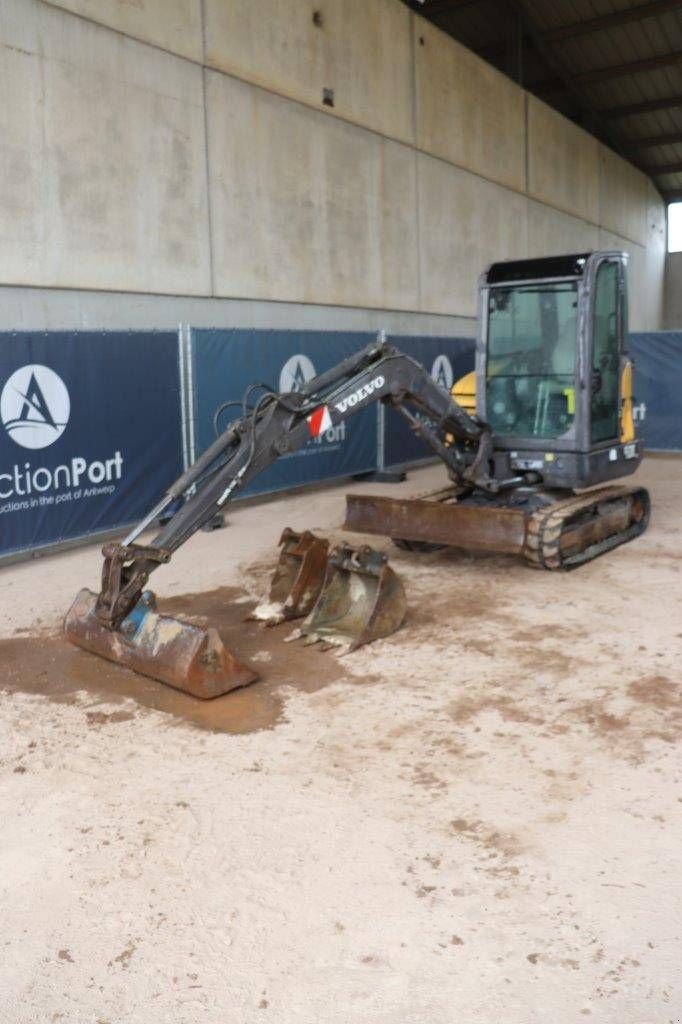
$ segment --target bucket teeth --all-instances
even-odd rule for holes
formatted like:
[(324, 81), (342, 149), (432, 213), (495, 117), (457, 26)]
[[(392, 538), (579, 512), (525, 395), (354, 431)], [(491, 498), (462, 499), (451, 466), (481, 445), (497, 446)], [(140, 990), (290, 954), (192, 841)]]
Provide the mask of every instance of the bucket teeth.
[(323, 642), (344, 647), (349, 651), (395, 632), (403, 622), (406, 612), (406, 598), (401, 580), (390, 567), (386, 556), (368, 546), (356, 549), (344, 544), (335, 548), (328, 559), (326, 577), (317, 603), (296, 633), (296, 637), (303, 637), (305, 643)]
[(279, 542), (281, 549), (279, 560), (272, 579), (268, 598), (251, 613), (250, 618), (272, 625), (308, 615), (316, 603), (324, 582), (329, 543), (326, 539), (316, 537), (309, 530), (299, 534), (287, 527), (283, 532)]
[(215, 629), (206, 629), (157, 613), (154, 595), (146, 591), (134, 609), (117, 630), (107, 629), (98, 619), (96, 613), (97, 595), (85, 588), (78, 595), (65, 619), (64, 632), (69, 641), (86, 650), (199, 698), (208, 699), (223, 695), (238, 687), (245, 686), (258, 678), (256, 672), (236, 659), (226, 647)]

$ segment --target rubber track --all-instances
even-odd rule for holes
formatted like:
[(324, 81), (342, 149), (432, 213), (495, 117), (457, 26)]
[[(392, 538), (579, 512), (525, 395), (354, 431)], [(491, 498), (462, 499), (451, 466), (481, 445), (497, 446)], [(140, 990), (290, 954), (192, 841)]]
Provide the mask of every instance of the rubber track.
[[(552, 571), (573, 569), (594, 559), (606, 552), (641, 535), (648, 525), (650, 502), (648, 492), (643, 488), (614, 486), (578, 495), (540, 510), (529, 519), (524, 550), (525, 559), (534, 567)], [(645, 513), (639, 522), (634, 522), (624, 531), (614, 534), (574, 555), (563, 557), (560, 547), (562, 532), (576, 516), (606, 501), (617, 500), (629, 496), (645, 505)]]

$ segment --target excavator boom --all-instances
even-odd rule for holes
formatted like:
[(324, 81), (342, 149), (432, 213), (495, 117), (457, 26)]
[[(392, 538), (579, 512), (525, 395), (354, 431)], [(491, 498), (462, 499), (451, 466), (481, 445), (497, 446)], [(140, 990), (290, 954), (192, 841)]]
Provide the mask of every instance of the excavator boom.
[[(249, 414), (232, 422), (211, 447), (176, 482), (148, 517), (119, 545), (105, 546), (102, 588), (95, 613), (105, 628), (117, 629), (139, 601), (151, 573), (160, 565), (168, 562), (173, 553), (228, 503), (235, 494), (282, 456), (294, 451), (377, 400), (390, 403), (407, 418), (448, 468), (452, 481), (495, 492), (500, 484), (488, 476), (490, 438), (488, 429), (464, 410), (435, 382), (421, 364), (382, 340), (312, 380), (299, 392), (282, 394), (266, 391)], [(193, 489), (181, 508), (146, 547), (135, 543), (141, 532), (155, 520), (169, 503)], [(406, 406), (410, 405), (425, 413), (434, 426), (416, 417)], [(445, 445), (445, 434), (468, 446), (466, 454), (461, 444)]]
[[(242, 413), (170, 488), (163, 498), (121, 543), (105, 545), (101, 592), (81, 591), (65, 620), (65, 634), (74, 644), (205, 699), (252, 681), (256, 674), (224, 648), (217, 633), (157, 614), (153, 593), (145, 589), (152, 573), (223, 508), (246, 485), (280, 457), (294, 451), (376, 401), (388, 402), (407, 418), (415, 430), (446, 465), (451, 478), (457, 485), (495, 494), (500, 484), (489, 476), (491, 445), (489, 429), (456, 404), (433, 380), (423, 366), (381, 339), (308, 383), (296, 393), (279, 394), (261, 384), (246, 391)], [(272, 622), (311, 612), (302, 629), (308, 639), (349, 640), (351, 648), (396, 629), (406, 612), (402, 584), (385, 563), (387, 559), (365, 547), (354, 553), (349, 547), (334, 550), (327, 562), (325, 543), (318, 538), (287, 535), (271, 599), (276, 598), (277, 614), (272, 614), (272, 599), (267, 617)], [(182, 498), (184, 504), (148, 545), (138, 542), (140, 535), (157, 520), (170, 503)], [(260, 387), (262, 393), (251, 410), (247, 406), (249, 395)], [(282, 581), (292, 580), (290, 597), (282, 600)], [(427, 420), (416, 416), (410, 407), (426, 414)]]

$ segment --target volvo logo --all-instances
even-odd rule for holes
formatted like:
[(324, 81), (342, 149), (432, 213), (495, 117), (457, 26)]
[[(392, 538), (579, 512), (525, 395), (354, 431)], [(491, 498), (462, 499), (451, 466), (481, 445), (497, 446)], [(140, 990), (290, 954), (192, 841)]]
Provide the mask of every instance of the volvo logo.
[(382, 388), (385, 384), (385, 379), (383, 375), (379, 375), (362, 387), (345, 398), (334, 404), (336, 409), (341, 413), (345, 413), (348, 408), (352, 408), (360, 402), (369, 397), (378, 389)]
[(22, 367), (14, 372), (7, 381), (0, 397), (0, 418), (10, 437), (20, 446), (29, 449), (41, 449), (50, 446), (60, 438), (67, 426), (70, 415), (70, 400), (69, 393), (63, 381), (52, 369), (40, 364), (31, 364)]

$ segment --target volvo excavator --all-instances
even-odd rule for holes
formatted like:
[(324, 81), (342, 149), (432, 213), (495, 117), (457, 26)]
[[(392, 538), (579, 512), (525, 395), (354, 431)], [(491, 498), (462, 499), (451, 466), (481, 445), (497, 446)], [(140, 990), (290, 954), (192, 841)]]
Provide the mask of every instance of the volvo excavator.
[[(246, 391), (241, 412), (121, 543), (105, 545), (101, 591), (81, 590), (65, 620), (66, 636), (79, 646), (201, 697), (212, 697), (252, 681), (256, 674), (225, 648), (216, 632), (158, 614), (147, 584), (152, 573), (169, 562), (174, 552), (276, 459), (298, 449), (374, 402), (383, 402), (397, 410), (444, 464), (449, 486), (418, 499), (348, 496), (346, 529), (388, 535), (403, 549), (421, 550), (444, 546), (521, 554), (536, 569), (573, 569), (644, 532), (649, 518), (650, 499), (645, 489), (609, 483), (635, 471), (643, 455), (633, 422), (632, 366), (627, 356), (627, 255), (617, 252), (598, 252), (492, 264), (481, 277), (476, 369), (446, 393), (420, 364), (380, 336), (374, 343), (290, 393), (278, 393), (260, 384)], [(286, 530), (271, 595), (278, 597), (274, 616), (271, 603), (263, 617), (275, 622), (307, 614), (305, 633), (314, 640), (331, 634), (339, 623), (351, 623), (356, 640), (389, 634), (406, 611), (402, 588), (379, 551), (342, 545), (328, 556), (324, 539)], [(148, 544), (138, 540), (179, 499), (184, 503)]]

